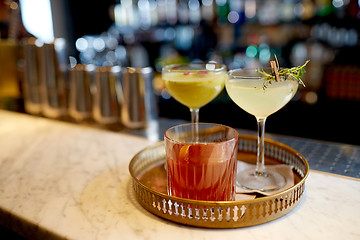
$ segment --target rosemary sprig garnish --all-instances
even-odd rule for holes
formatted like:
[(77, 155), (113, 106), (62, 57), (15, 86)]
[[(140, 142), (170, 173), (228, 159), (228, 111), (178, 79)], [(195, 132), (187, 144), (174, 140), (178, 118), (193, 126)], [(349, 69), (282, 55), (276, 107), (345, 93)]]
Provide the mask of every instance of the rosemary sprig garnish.
[[(258, 69), (255, 69), (255, 71), (261, 74), (264, 80), (263, 90), (264, 89), (265, 90), (272, 81), (279, 81), (280, 76), (281, 77), (285, 79), (283, 80), (287, 80), (289, 78), (296, 79), (299, 83), (305, 87), (305, 83), (301, 79), (305, 72), (306, 72), (305, 67), (308, 63), (311, 60), (307, 60), (303, 65), (295, 67), (289, 68), (284, 68), (280, 69), (278, 61), (275, 55), (275, 60), (271, 64), (273, 70), (272, 73), (265, 72), (262, 68), (262, 70)], [(275, 66), (275, 62), (276, 60), (276, 64)]]

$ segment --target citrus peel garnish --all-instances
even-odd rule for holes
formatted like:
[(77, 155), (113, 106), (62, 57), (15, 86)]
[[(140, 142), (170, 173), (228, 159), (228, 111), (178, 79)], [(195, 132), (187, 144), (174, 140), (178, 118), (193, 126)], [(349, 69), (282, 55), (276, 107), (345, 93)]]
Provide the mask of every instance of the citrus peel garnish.
[(179, 161), (186, 161), (188, 162), (189, 161), (188, 157), (189, 159), (189, 152), (191, 145), (187, 144), (183, 146), (182, 146), (179, 152)]

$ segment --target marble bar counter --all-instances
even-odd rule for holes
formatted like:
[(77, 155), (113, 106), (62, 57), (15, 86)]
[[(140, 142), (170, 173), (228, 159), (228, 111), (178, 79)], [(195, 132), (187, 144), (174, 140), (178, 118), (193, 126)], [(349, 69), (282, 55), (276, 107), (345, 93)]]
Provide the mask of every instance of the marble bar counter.
[(285, 239), (360, 239), (360, 179), (311, 170), (306, 183), (305, 195), (297, 207), (287, 215), (268, 223), (246, 228), (214, 230), (185, 226), (170, 222), (153, 215), (141, 207), (136, 198), (128, 168), (130, 160), (138, 151), (154, 143), (146, 138), (124, 133), (109, 131), (17, 113), (0, 110), (0, 225), (29, 239), (148, 239)]

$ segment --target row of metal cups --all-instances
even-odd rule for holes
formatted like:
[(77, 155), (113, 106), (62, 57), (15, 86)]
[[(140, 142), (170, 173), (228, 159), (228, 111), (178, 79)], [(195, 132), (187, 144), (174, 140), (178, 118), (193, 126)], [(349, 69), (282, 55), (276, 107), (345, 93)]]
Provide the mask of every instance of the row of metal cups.
[(152, 86), (153, 72), (151, 67), (141, 68), (122, 68), (119, 66), (99, 66), (78, 64), (69, 69), (64, 57), (65, 47), (63, 43), (58, 44), (56, 41), (51, 44), (36, 44), (34, 39), (29, 39), (24, 44), (25, 71), (24, 84), (24, 97), (25, 109), (28, 113), (35, 114), (41, 114), (47, 117), (54, 118), (60, 118), (68, 116), (77, 121), (84, 121), (92, 119), (101, 124), (105, 125), (121, 123), (126, 127), (131, 128), (140, 128), (145, 127), (147, 123), (157, 118), (155, 99)]

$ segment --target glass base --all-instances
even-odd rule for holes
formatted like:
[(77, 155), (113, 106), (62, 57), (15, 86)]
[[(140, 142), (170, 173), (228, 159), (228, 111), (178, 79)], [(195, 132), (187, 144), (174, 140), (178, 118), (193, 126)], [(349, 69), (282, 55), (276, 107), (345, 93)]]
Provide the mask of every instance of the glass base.
[(268, 192), (272, 191), (279, 190), (285, 186), (287, 182), (285, 177), (281, 175), (281, 174), (274, 171), (269, 170), (264, 173), (255, 173), (255, 169), (251, 169), (243, 172), (239, 172), (237, 175), (237, 182), (236, 182), (238, 186), (246, 190), (257, 190), (263, 192)]

